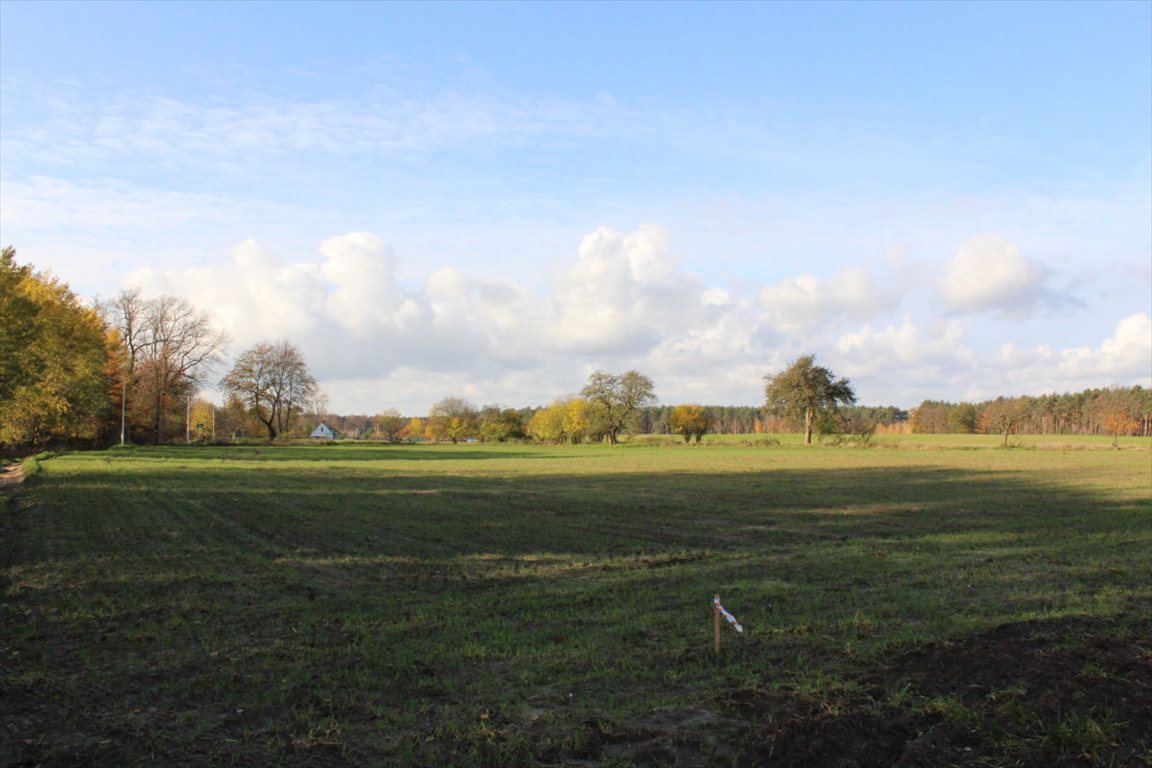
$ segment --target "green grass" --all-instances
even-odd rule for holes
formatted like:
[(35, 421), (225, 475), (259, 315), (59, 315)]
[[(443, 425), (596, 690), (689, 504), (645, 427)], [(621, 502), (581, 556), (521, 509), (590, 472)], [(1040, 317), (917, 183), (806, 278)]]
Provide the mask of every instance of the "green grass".
[[(40, 461), (40, 472), (0, 520), (0, 703), (8, 731), (0, 762), (182, 765), (269, 764), (525, 765), (585, 757), (609, 760), (605, 739), (656, 711), (718, 710), (732, 696), (773, 690), (837, 713), (864, 695), (924, 716), (982, 722), (960, 698), (871, 682), (868, 675), (908, 650), (956, 642), (1009, 623), (1070, 619), (1098, 621), (1110, 638), (1132, 639), (1152, 626), (1152, 458), (1148, 441), (1121, 441), (1122, 451), (1100, 450), (1111, 442), (1020, 440), (1025, 450), (1004, 450), (995, 436), (877, 438), (877, 449), (803, 448), (790, 435), (773, 445), (631, 446), (265, 446), (132, 449), (60, 456)], [(1037, 719), (1007, 735), (985, 734), (1001, 748), (1105, 752), (1116, 739), (1116, 717), (1095, 711), (1031, 712)], [(743, 637), (725, 629), (723, 654), (712, 654), (710, 600), (715, 592), (748, 629)]]

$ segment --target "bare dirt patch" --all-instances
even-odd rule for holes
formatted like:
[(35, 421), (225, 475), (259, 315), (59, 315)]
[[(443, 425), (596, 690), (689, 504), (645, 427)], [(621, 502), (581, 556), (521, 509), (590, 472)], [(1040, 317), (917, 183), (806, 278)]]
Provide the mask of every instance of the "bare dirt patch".
[(640, 765), (826, 766), (830, 768), (937, 768), (941, 766), (1128, 766), (1145, 768), (1152, 763), (1152, 627), (1136, 622), (1137, 631), (1117, 630), (1117, 623), (1085, 619), (1059, 619), (1008, 624), (957, 642), (927, 645), (895, 657), (856, 678), (861, 688), (846, 700), (820, 701), (786, 691), (739, 691), (713, 701), (710, 710), (663, 711), (610, 728), (599, 725), (592, 730), (592, 756)]
[(11, 495), (17, 493), (24, 479), (22, 466), (18, 463), (0, 465), (0, 493)]

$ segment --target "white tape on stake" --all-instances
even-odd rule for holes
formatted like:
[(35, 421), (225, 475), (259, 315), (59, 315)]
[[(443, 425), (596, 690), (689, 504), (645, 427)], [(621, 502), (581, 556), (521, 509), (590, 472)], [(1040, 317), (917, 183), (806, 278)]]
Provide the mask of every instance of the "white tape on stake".
[(714, 598), (714, 604), (721, 614), (739, 633), (743, 633), (743, 627), (736, 619), (736, 618), (725, 609), (720, 602), (719, 597), (718, 596)]

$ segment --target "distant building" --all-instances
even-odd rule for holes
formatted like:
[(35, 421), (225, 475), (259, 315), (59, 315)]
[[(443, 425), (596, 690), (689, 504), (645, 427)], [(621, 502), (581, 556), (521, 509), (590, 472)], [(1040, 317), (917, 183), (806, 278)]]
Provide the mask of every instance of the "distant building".
[(338, 431), (332, 428), (323, 421), (321, 421), (319, 425), (313, 430), (310, 436), (311, 438), (326, 439), (332, 440), (337, 438), (339, 434)]

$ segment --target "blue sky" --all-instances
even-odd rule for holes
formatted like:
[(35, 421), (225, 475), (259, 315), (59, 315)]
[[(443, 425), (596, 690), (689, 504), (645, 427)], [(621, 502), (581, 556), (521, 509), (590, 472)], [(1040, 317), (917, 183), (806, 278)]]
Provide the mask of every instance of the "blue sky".
[(591, 370), (636, 368), (653, 376), (662, 402), (759, 403), (763, 377), (806, 352), (853, 381), (864, 403), (912, 406), (926, 398), (960, 400), (1152, 381), (1152, 3), (93, 3), (4, 0), (0, 4), (0, 240), (85, 295), (110, 295), (127, 286), (187, 297), (231, 332), (233, 355), (259, 341), (286, 338), (301, 346), (337, 412), (422, 411), (445, 394), (468, 397), (478, 404), (536, 405), (578, 390)]

